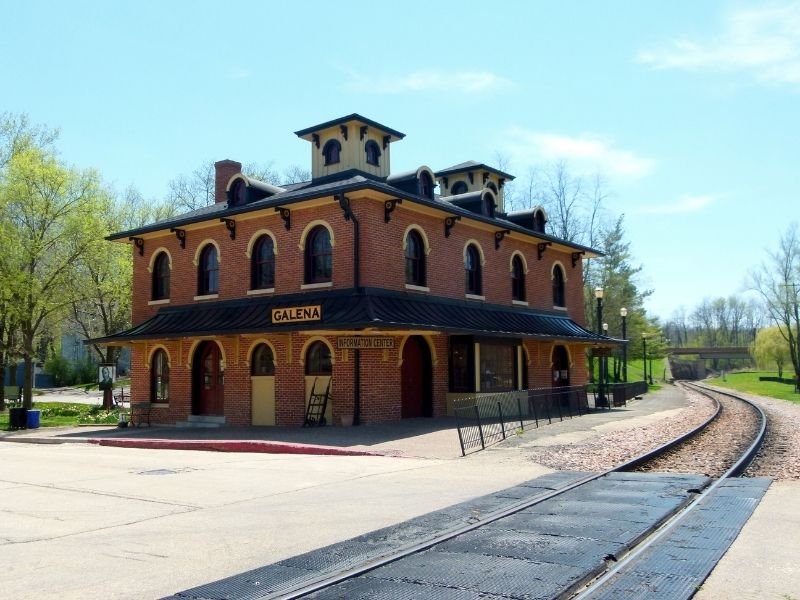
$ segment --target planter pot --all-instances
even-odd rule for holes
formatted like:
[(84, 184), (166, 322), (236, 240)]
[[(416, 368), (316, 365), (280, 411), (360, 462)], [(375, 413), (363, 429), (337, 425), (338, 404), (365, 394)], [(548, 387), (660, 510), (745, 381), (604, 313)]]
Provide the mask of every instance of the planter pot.
[(340, 417), (341, 425), (347, 427), (353, 426), (354, 418), (352, 414), (350, 415), (343, 415)]

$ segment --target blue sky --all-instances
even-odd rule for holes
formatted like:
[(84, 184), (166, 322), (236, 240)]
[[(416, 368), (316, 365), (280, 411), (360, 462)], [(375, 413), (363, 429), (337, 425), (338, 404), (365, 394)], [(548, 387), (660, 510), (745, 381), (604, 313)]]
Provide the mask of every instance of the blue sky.
[(498, 152), (510, 159), (509, 171), (523, 178), (530, 168), (565, 159), (575, 174), (602, 173), (612, 194), (606, 204), (610, 216), (624, 214), (634, 256), (644, 267), (641, 286), (655, 290), (646, 305), (650, 313), (666, 318), (680, 305), (692, 307), (705, 298), (740, 292), (748, 270), (756, 267), (790, 221), (800, 218), (800, 2), (497, 2), (296, 2), (288, 7), (266, 2), (5, 2), (0, 23), (0, 111), (27, 112), (32, 120), (61, 128), (59, 147), (65, 160), (80, 167), (95, 167), (120, 190), (132, 183), (148, 197), (164, 197), (168, 181), (207, 160), (274, 161), (276, 167), (310, 164), (309, 146), (292, 131), (355, 111), (406, 133), (408, 137), (393, 146), (393, 171), (427, 164), (435, 170), (470, 159), (493, 163)]

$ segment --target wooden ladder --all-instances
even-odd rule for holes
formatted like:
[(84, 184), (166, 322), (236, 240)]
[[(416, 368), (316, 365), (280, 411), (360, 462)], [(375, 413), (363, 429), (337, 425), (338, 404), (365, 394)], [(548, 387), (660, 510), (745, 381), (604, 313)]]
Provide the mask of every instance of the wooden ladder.
[(322, 426), (326, 425), (325, 413), (329, 397), (330, 383), (330, 378), (323, 394), (316, 391), (317, 378), (315, 377), (309, 397), (304, 425), (304, 427)]

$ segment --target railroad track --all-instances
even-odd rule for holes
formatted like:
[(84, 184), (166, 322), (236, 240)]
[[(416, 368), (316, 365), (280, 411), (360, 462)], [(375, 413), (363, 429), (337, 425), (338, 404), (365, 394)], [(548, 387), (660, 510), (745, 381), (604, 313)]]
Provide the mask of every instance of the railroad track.
[[(750, 430), (749, 440), (746, 444), (746, 436), (734, 435), (733, 452), (728, 454), (730, 461), (726, 469), (701, 493), (687, 506), (654, 532), (575, 597), (575, 600), (585, 600), (616, 596), (614, 584), (622, 579), (641, 557), (684, 522), (713, 493), (729, 479), (743, 474), (755, 457), (765, 440), (767, 431), (767, 416), (761, 408), (740, 395), (709, 388), (703, 385), (683, 382), (682, 386), (709, 397), (717, 403), (717, 411), (709, 420), (698, 428), (682, 442), (638, 464), (636, 470), (662, 469), (665, 461), (679, 453), (692, 453), (696, 456), (697, 445), (704, 432), (709, 432), (715, 424), (718, 430), (710, 434), (720, 438), (732, 432), (741, 433), (735, 422), (743, 414), (747, 415), (749, 422), (745, 428)], [(715, 461), (709, 470), (719, 470), (723, 463)], [(714, 446), (719, 446), (715, 439)]]
[[(725, 432), (742, 417), (741, 409), (734, 408), (734, 400), (748, 402), (731, 394), (710, 391), (691, 384), (691, 389), (712, 397), (717, 404), (717, 410), (707, 421), (666, 444), (606, 471), (582, 476), (564, 486), (483, 514), (473, 522), (452, 527), (424, 537), (410, 536), (415, 541), (377, 550), (343, 550), (337, 554), (336, 545), (323, 550), (328, 557), (341, 555), (341, 560), (321, 560), (328, 565), (318, 575), (311, 570), (302, 575), (288, 571), (285, 565), (270, 572), (269, 567), (177, 594), (173, 599), (228, 598), (258, 598), (264, 600), (290, 600), (302, 598), (400, 598), (398, 589), (380, 594), (351, 595), (353, 580), (386, 567), (402, 573), (404, 561), (413, 560), (434, 547), (452, 547), (487, 526), (502, 527), (505, 520), (512, 520), (522, 512), (551, 501), (563, 501), (571, 493), (605, 480), (611, 481), (620, 474), (664, 469), (664, 462), (688, 464), (686, 457), (696, 456), (703, 437), (717, 441), (728, 436)], [(606, 560), (579, 577), (575, 577), (551, 597), (589, 599), (600, 593), (644, 552), (670, 532), (726, 480), (743, 472), (757, 451), (766, 431), (766, 417), (760, 409), (749, 403), (745, 413), (759, 416), (750, 419), (749, 429), (756, 431), (744, 449), (738, 435), (735, 452), (724, 457), (717, 451), (722, 447), (717, 444), (714, 454), (715, 480), (702, 491), (698, 489), (689, 490), (697, 496), (692, 500), (689, 494), (679, 500), (673, 499), (674, 505), (632, 538), (629, 546), (617, 555), (607, 555)], [(487, 598), (513, 598), (522, 596), (486, 594)], [(458, 585), (434, 584), (449, 590), (459, 589)], [(421, 598), (429, 596), (403, 593), (402, 597)], [(715, 474), (724, 461), (727, 466), (720, 474)], [(447, 598), (478, 596), (441, 595)], [(387, 579), (386, 584), (390, 587), (398, 582)], [(320, 564), (318, 559), (305, 564)]]

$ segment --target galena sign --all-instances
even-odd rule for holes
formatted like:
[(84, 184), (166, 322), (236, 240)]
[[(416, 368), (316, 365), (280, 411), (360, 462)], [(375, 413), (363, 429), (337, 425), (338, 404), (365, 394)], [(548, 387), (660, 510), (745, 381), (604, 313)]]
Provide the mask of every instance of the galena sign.
[(278, 324), (321, 320), (321, 305), (315, 305), (313, 306), (294, 307), (278, 308), (272, 309), (272, 324)]

